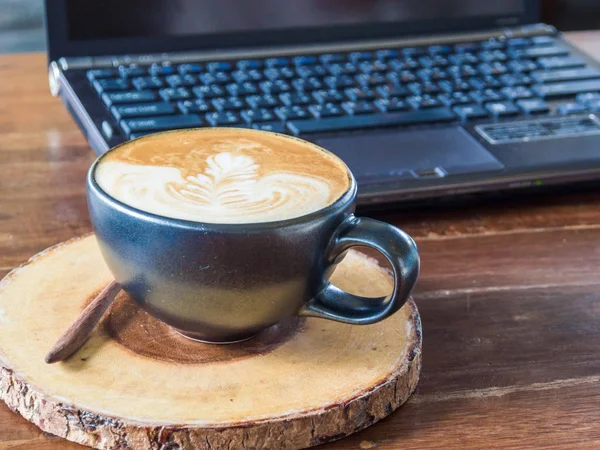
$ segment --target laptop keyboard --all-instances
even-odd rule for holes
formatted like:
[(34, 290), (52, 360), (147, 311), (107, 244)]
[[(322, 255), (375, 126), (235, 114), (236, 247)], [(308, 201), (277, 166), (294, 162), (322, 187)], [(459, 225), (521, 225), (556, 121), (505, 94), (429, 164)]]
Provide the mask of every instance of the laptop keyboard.
[(600, 110), (600, 70), (574, 55), (555, 38), (544, 36), (424, 47), (402, 48), (363, 52), (334, 53), (260, 59), (176, 64), (165, 63), (148, 66), (125, 66), (87, 71), (87, 78), (127, 137), (132, 138), (162, 130), (210, 126), (248, 127), (302, 136), (309, 133), (458, 121), (470, 121), (551, 113), (569, 114)]

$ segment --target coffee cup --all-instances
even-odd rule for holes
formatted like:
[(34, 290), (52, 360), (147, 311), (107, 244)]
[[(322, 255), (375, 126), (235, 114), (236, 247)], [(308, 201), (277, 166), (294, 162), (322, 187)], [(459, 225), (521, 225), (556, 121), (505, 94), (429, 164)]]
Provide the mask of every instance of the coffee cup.
[[(187, 337), (209, 343), (227, 343), (245, 340), (291, 316), (315, 317), (360, 325), (381, 321), (397, 311), (410, 296), (419, 272), (419, 256), (414, 241), (404, 232), (390, 224), (354, 215), (357, 185), (347, 166), (335, 155), (311, 143), (280, 134), (245, 129), (211, 128), (173, 131), (149, 135), (117, 146), (99, 157), (90, 168), (87, 178), (89, 212), (101, 252), (115, 279), (136, 303), (152, 315)], [(389, 261), (394, 279), (393, 292), (386, 298), (365, 298), (345, 292), (329, 282), (329, 275), (352, 246), (372, 247)]]

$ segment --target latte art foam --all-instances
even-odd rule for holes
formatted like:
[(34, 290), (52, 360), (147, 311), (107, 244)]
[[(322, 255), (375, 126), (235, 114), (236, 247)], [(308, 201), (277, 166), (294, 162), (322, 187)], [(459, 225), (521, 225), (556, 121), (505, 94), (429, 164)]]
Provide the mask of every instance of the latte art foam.
[[(288, 138), (253, 131), (209, 130), (192, 130), (153, 136), (124, 145), (107, 155), (96, 168), (95, 179), (104, 191), (123, 203), (160, 216), (210, 223), (251, 223), (283, 220), (308, 214), (330, 205), (349, 188), (348, 170), (335, 158), (310, 144)], [(156, 151), (162, 140), (165, 152)]]

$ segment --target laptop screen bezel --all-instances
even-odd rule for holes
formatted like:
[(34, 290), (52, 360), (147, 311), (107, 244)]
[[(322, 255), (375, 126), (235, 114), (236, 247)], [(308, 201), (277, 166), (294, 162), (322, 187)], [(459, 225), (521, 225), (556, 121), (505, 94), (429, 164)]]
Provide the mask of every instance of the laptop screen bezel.
[(365, 24), (346, 26), (299, 28), (293, 29), (229, 33), (214, 35), (161, 36), (77, 41), (69, 39), (68, 34), (67, 0), (45, 0), (48, 55), (50, 61), (54, 61), (62, 57), (80, 57), (156, 53), (166, 53), (208, 50), (212, 51), (260, 47), (265, 48), (286, 45), (305, 45), (336, 42), (350, 42), (358, 40), (372, 40), (457, 32), (464, 32), (516, 26), (537, 23), (539, 19), (539, 0), (523, 0), (524, 9), (522, 14), (414, 22)]

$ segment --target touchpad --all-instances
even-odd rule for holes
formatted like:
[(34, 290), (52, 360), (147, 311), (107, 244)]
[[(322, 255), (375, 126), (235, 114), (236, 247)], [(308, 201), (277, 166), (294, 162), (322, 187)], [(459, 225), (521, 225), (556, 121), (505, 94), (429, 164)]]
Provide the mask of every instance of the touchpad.
[(317, 144), (333, 152), (344, 160), (359, 182), (386, 181), (392, 179), (423, 177), (441, 177), (449, 175), (501, 170), (504, 166), (476, 140), (459, 126), (439, 129), (399, 131), (396, 130), (369, 134), (356, 134), (340, 137), (326, 138), (315, 140)]

